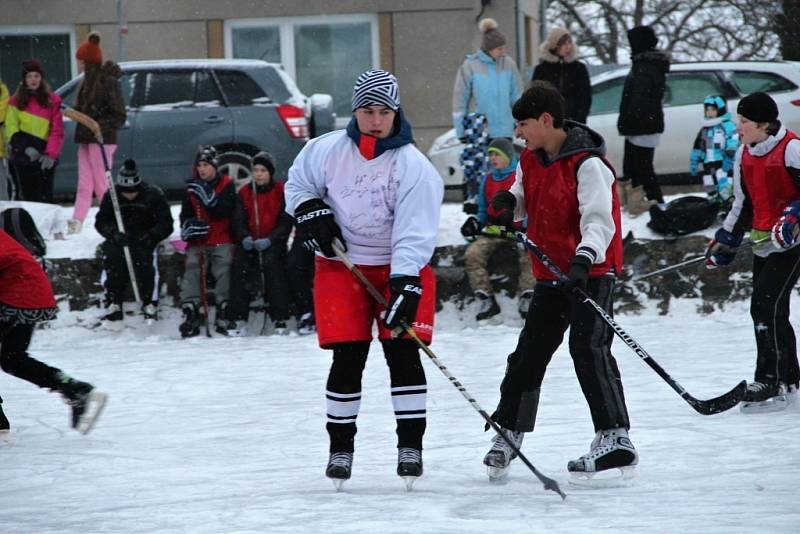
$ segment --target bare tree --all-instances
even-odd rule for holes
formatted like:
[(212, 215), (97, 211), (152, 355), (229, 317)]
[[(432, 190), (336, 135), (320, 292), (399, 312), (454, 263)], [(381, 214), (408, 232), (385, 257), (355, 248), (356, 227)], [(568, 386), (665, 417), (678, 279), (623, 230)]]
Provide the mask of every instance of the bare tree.
[(783, 11), (778, 17), (777, 31), (780, 37), (781, 43), (781, 54), (784, 60), (800, 60), (800, 0), (782, 0)]
[[(641, 24), (651, 25), (660, 37), (660, 47), (671, 52), (676, 61), (774, 59), (779, 58), (780, 42), (777, 31), (781, 7), (778, 2), (756, 2), (746, 0), (549, 0), (547, 13), (549, 25), (564, 26), (572, 32), (576, 42), (584, 47), (584, 59), (591, 63), (623, 63), (628, 61), (629, 50), (626, 35), (628, 29)], [(798, 3), (789, 0), (784, 3)]]

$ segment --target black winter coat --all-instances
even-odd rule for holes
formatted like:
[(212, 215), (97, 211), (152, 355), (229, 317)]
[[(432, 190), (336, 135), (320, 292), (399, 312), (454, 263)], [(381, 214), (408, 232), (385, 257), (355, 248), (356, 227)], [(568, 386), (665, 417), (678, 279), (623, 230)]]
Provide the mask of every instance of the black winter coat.
[(542, 80), (552, 83), (564, 97), (566, 106), (566, 118), (581, 123), (585, 124), (591, 107), (592, 99), (590, 80), (587, 68), (583, 62), (579, 61), (566, 62), (562, 61), (555, 62), (543, 61), (535, 67), (532, 80)]
[(646, 135), (664, 132), (663, 99), (666, 87), (666, 75), (669, 70), (670, 54), (657, 50), (649, 50), (633, 56), (631, 69), (625, 80), (621, 101), (617, 127), (619, 134), (623, 136)]
[[(142, 183), (138, 194), (133, 200), (129, 200), (123, 196), (117, 187), (117, 193), (123, 222), (126, 234), (132, 243), (138, 242), (149, 248), (154, 248), (157, 244), (171, 235), (173, 230), (173, 218), (165, 195), (161, 189), (156, 186)], [(96, 218), (95, 229), (106, 239), (110, 239), (118, 230), (110, 191), (103, 196)]]

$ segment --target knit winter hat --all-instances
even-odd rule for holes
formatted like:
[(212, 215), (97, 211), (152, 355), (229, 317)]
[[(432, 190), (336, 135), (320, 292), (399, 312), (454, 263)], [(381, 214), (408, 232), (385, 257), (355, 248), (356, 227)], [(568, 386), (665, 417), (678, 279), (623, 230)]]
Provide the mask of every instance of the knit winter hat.
[(201, 147), (195, 157), (195, 164), (202, 162), (208, 163), (209, 164), (216, 168), (219, 166), (216, 149), (212, 146), (205, 146)]
[(512, 160), (512, 155), (514, 154), (514, 150), (512, 141), (503, 137), (496, 138), (489, 144), (487, 152), (489, 154), (496, 153), (506, 159), (509, 164)]
[(756, 92), (748, 95), (741, 99), (737, 107), (737, 114), (756, 123), (765, 123), (777, 121), (779, 112), (776, 103), (770, 96), (763, 92)]
[(89, 33), (86, 42), (79, 47), (76, 53), (76, 59), (80, 60), (87, 64), (98, 65), (102, 64), (102, 51), (99, 45), (100, 41), (100, 36), (99, 32), (94, 31)]
[(43, 69), (41, 64), (38, 60), (34, 59), (29, 59), (22, 62), (22, 80), (24, 80), (27, 73), (32, 72), (37, 72), (43, 77), (45, 77)]
[(482, 34), (481, 49), (486, 52), (505, 45), (507, 41), (506, 37), (498, 28), (498, 24), (496, 20), (492, 18), (484, 18), (479, 23), (479, 30)]
[(652, 27), (644, 25), (642, 26), (637, 26), (627, 31), (628, 40), (631, 46), (631, 55), (636, 55), (642, 52), (653, 49), (658, 45), (658, 40)]
[(395, 111), (400, 107), (397, 78), (394, 75), (386, 71), (379, 69), (374, 69), (362, 73), (358, 78), (354, 87), (352, 99), (352, 110), (376, 105), (387, 107)]
[(267, 153), (269, 152), (262, 151), (253, 156), (252, 161), (252, 166), (261, 165), (265, 167), (269, 172), (270, 176), (274, 176), (275, 169), (274, 160), (271, 154)]
[(124, 163), (117, 175), (116, 184), (121, 190), (133, 190), (139, 187), (142, 181), (137, 170), (135, 161), (132, 159), (128, 159)]
[(727, 113), (727, 104), (725, 99), (720, 95), (709, 95), (703, 100), (704, 108), (709, 106), (713, 107), (717, 109), (717, 116), (721, 116)]

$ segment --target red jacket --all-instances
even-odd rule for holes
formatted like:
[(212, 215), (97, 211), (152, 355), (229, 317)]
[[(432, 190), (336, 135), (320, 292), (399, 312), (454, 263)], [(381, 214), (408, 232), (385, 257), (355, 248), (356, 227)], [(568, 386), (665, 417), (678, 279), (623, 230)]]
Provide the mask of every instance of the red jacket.
[(249, 235), (254, 239), (268, 237), (278, 225), (280, 217), (284, 210), (284, 184), (276, 181), (268, 191), (256, 194), (258, 218), (256, 218), (256, 209), (253, 198), (254, 194), (253, 187), (249, 185), (242, 188), (239, 192), (240, 199), (247, 214), (248, 227)]
[(26, 249), (4, 231), (0, 230), (0, 303), (10, 307), (24, 309), (39, 309), (54, 308), (56, 304), (50, 283), (41, 266)]

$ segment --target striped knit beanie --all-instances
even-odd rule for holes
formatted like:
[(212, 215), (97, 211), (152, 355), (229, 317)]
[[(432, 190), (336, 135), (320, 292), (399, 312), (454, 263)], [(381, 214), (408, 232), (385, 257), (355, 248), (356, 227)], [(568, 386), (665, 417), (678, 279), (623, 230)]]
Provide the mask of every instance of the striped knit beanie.
[(397, 78), (394, 75), (386, 71), (378, 69), (363, 72), (358, 78), (354, 87), (352, 99), (352, 110), (376, 105), (387, 107), (395, 111), (400, 107)]

